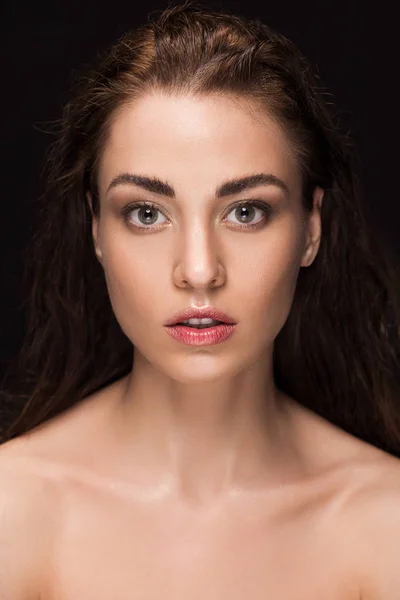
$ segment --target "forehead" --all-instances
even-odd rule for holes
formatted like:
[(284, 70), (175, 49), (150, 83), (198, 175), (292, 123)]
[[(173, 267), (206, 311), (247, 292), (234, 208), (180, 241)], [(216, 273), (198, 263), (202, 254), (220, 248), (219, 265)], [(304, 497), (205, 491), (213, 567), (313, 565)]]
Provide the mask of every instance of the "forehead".
[(288, 139), (283, 130), (268, 114), (262, 114), (255, 105), (227, 97), (172, 96), (157, 94), (143, 97), (125, 106), (116, 113), (111, 123), (108, 136), (100, 163), (99, 176), (100, 191), (104, 191), (112, 179), (121, 172), (130, 172), (159, 177), (173, 182), (178, 190), (186, 191), (190, 186), (196, 185), (198, 189), (215, 188), (221, 180), (232, 178), (251, 172), (266, 172), (274, 174), (284, 180), (290, 189), (300, 185), (300, 173)]

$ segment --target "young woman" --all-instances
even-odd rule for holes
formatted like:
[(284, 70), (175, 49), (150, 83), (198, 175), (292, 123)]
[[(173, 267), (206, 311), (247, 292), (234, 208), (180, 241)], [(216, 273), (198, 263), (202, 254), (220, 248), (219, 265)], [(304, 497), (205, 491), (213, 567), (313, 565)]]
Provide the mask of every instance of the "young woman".
[(78, 81), (65, 108), (59, 136), (50, 156), (42, 225), (30, 250), (30, 327), (17, 369), (3, 383), (4, 408), (11, 407), (0, 450), (0, 597), (4, 600), (123, 600), (128, 599), (229, 600), (398, 600), (400, 587), (400, 530), (399, 289), (394, 266), (379, 249), (365, 220), (354, 149), (327, 109), (311, 66), (291, 42), (262, 23), (188, 3), (167, 8), (140, 28), (123, 36), (92, 70)]

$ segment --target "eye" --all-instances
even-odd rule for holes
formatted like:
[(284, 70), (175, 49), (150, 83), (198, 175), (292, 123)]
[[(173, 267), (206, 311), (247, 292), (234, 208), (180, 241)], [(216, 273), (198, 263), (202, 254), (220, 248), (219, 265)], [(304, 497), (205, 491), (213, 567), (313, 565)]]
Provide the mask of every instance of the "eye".
[[(122, 213), (124, 219), (135, 227), (141, 229), (149, 229), (145, 225), (158, 226), (164, 224), (157, 221), (156, 216), (158, 212), (161, 216), (161, 213), (157, 207), (153, 204), (148, 202), (140, 202), (133, 205), (131, 204), (123, 208)], [(132, 222), (130, 215), (136, 212), (139, 220), (139, 224)]]
[[(251, 201), (240, 201), (230, 208), (229, 213), (233, 212), (234, 216), (239, 219), (239, 226), (246, 228), (260, 226), (260, 223), (263, 223), (272, 211), (271, 207), (267, 204), (260, 201), (255, 200)], [(251, 221), (257, 211), (260, 211), (262, 216), (254, 223), (247, 221)]]
[[(228, 215), (233, 213), (234, 217), (238, 219), (238, 224), (239, 228), (246, 228), (259, 227), (266, 219), (272, 211), (271, 207), (264, 202), (257, 200), (239, 201), (229, 208)], [(155, 204), (148, 202), (137, 202), (123, 207), (122, 214), (127, 222), (137, 228), (143, 230), (157, 228), (164, 224), (164, 220), (160, 222), (157, 218), (157, 214), (162, 215), (161, 211)], [(257, 211), (261, 212), (261, 217), (255, 223), (251, 223)], [(131, 215), (136, 212), (139, 223), (133, 221)], [(227, 219), (230, 224), (235, 222)]]

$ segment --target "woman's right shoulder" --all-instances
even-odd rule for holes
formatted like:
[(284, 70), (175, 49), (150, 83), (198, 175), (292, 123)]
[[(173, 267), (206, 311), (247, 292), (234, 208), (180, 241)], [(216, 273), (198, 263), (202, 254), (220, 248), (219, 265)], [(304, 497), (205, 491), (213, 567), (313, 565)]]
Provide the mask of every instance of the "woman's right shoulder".
[[(30, 441), (23, 436), (5, 442), (0, 445), (0, 516), (4, 516), (6, 510), (10, 513), (22, 516), (22, 512), (28, 514), (47, 511), (54, 500), (56, 489), (53, 482), (46, 474)], [(25, 526), (29, 523), (24, 521)]]
[(46, 566), (49, 556), (49, 545), (54, 528), (52, 526), (52, 508), (54, 501), (54, 495), (49, 480), (42, 476), (29, 455), (28, 445), (17, 439), (0, 444), (0, 599), (5, 600), (35, 600), (40, 597), (40, 593), (43, 588)]

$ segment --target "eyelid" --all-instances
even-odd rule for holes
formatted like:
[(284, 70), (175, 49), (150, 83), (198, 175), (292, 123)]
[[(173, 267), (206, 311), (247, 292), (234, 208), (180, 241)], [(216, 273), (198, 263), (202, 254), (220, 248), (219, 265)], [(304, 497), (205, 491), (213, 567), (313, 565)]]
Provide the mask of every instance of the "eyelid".
[[(265, 201), (257, 197), (253, 198), (249, 198), (238, 200), (229, 205), (224, 212), (224, 218), (237, 207), (250, 205), (260, 209), (260, 210), (264, 211), (264, 219), (261, 219), (261, 222), (269, 218), (274, 211), (273, 207)], [(165, 209), (159, 206), (156, 202), (143, 200), (138, 200), (131, 202), (122, 208), (121, 213), (123, 218), (127, 220), (129, 213), (136, 209), (144, 207), (154, 208), (165, 216), (164, 211)], [(131, 223), (132, 226), (138, 229), (149, 230), (156, 229), (162, 225), (139, 226)], [(258, 222), (254, 224), (240, 224), (236, 227), (250, 228), (255, 227), (260, 223)]]
[[(252, 204), (259, 205), (260, 208), (266, 208), (267, 210), (274, 211), (273, 207), (267, 202), (258, 197), (251, 197), (235, 201), (227, 207), (228, 211), (238, 206)], [(151, 208), (155, 208), (161, 212), (166, 211), (165, 207), (161, 207), (157, 202), (146, 200), (142, 200), (138, 199), (131, 202), (126, 205), (122, 208), (122, 212), (128, 212), (136, 208), (144, 206)]]

